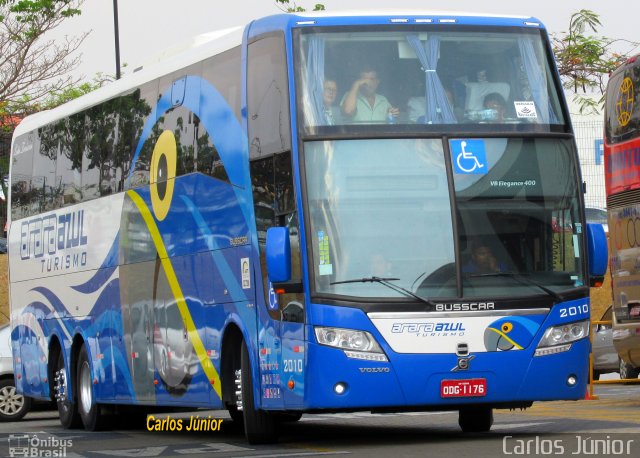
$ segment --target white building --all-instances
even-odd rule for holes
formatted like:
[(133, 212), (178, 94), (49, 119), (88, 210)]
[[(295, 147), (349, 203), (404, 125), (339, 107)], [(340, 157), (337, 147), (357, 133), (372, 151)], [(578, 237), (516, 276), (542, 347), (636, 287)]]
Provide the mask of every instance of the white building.
[(566, 94), (578, 148), (583, 181), (586, 185), (585, 202), (587, 206), (606, 208), (606, 197), (604, 173), (603, 144), (604, 115), (602, 111), (598, 114), (582, 115), (579, 111), (579, 106), (573, 102), (574, 93), (568, 91)]

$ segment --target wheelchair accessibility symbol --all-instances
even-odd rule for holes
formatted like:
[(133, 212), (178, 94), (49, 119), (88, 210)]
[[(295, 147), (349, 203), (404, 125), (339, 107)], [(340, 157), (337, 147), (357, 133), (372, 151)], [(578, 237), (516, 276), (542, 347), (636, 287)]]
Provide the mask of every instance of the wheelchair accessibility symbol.
[(486, 158), (485, 144), (483, 140), (468, 140), (451, 140), (450, 143), (452, 155), (454, 158), (454, 171), (458, 174), (486, 174), (488, 170)]
[(269, 291), (269, 309), (272, 310), (277, 310), (279, 307), (278, 296), (275, 292), (275, 291), (271, 282), (268, 283)]

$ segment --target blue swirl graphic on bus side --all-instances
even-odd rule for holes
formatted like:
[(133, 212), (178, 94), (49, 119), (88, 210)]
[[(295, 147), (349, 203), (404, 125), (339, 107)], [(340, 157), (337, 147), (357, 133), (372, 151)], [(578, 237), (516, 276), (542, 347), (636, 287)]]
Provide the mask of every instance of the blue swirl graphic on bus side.
[[(197, 76), (186, 76), (185, 81), (185, 94), (182, 105), (198, 116), (209, 133), (218, 132), (222, 135), (217, 135), (212, 139), (231, 183), (243, 188), (251, 187), (248, 171), (248, 147), (246, 141), (246, 136), (229, 105), (222, 95), (207, 81)], [(153, 127), (166, 112), (174, 108), (171, 98), (172, 91), (170, 87), (160, 97), (145, 125), (134, 154), (127, 180), (129, 185), (132, 175), (135, 171), (139, 156), (143, 146), (152, 133)]]
[[(242, 259), (258, 259), (257, 235), (254, 229), (254, 216), (246, 134), (226, 100), (209, 82), (197, 76), (185, 76), (184, 80), (184, 97), (179, 105), (199, 118), (201, 127), (208, 133), (230, 184), (201, 173), (176, 175), (175, 162), (181, 151), (171, 130), (157, 128), (165, 115), (176, 107), (172, 102), (172, 86), (162, 93), (145, 124), (133, 157), (127, 181), (129, 188), (133, 174), (140, 170), (151, 177), (148, 185), (130, 190), (127, 194), (120, 227), (147, 227), (151, 234), (156, 226), (160, 238), (152, 235), (145, 250), (150, 250), (151, 240), (163, 260), (142, 289), (155, 291), (153, 297), (160, 301), (166, 301), (166, 323), (153, 324), (158, 329), (149, 364), (156, 367), (156, 374), (161, 383), (155, 386), (154, 393), (149, 392), (149, 377), (133, 376), (134, 387), (138, 393), (146, 393), (158, 402), (169, 397), (181, 396), (186, 403), (189, 396), (202, 397), (203, 386), (208, 385), (218, 393), (218, 374), (220, 361), (213, 349), (220, 345), (218, 336), (229, 319), (239, 321), (249, 336), (255, 336), (255, 311), (233, 305), (226, 315), (219, 313), (219, 307), (209, 310), (205, 317), (200, 314), (205, 304), (240, 303), (254, 300), (257, 284), (253, 279), (248, 287), (240, 277)], [(179, 342), (172, 329), (192, 326), (194, 322), (198, 335), (192, 332), (193, 342)], [(157, 174), (161, 156), (167, 169), (167, 184), (159, 191), (162, 181)], [(173, 349), (169, 355), (165, 348), (176, 348), (184, 360), (184, 372), (173, 362)], [(128, 325), (134, 331), (149, 312), (142, 310)], [(123, 282), (123, 308), (129, 308), (124, 297), (139, 295)], [(145, 345), (131, 342), (129, 354), (142, 355)], [(211, 354), (215, 371), (198, 363), (209, 359), (204, 353), (204, 345)], [(150, 164), (140, 158), (143, 148), (152, 148)], [(203, 329), (212, 329), (214, 338), (205, 337)], [(140, 355), (130, 362), (133, 375), (133, 365), (140, 362)], [(131, 240), (131, 234), (120, 233), (123, 239)], [(211, 267), (207, 269), (196, 268), (196, 264)], [(183, 299), (186, 307), (176, 307)], [(173, 295), (178, 289), (184, 297)], [(151, 215), (153, 222), (145, 218), (144, 214)], [(171, 287), (165, 285), (177, 280)], [(175, 274), (175, 280), (168, 279)]]
[[(175, 199), (166, 199), (168, 192), (163, 194), (163, 209), (166, 213), (159, 214), (153, 200), (155, 191), (152, 184), (135, 190), (153, 216), (184, 297), (188, 313), (192, 313), (198, 334), (207, 348), (219, 348), (222, 325), (235, 316), (247, 329), (248, 335), (256, 335), (255, 311), (231, 304), (246, 302), (255, 296), (255, 281), (247, 288), (240, 277), (240, 258), (257, 259), (257, 234), (251, 229), (254, 213), (249, 169), (247, 137), (233, 111), (221, 94), (208, 82), (197, 76), (189, 76), (185, 79), (185, 94), (182, 106), (194, 113), (209, 134), (231, 185), (199, 173), (175, 177)], [(162, 330), (161, 323), (154, 323), (152, 343), (140, 346), (134, 338), (142, 335), (140, 329), (132, 328), (139, 304), (123, 301), (123, 289), (154, 289), (153, 294), (144, 297), (162, 300), (164, 313), (173, 317), (172, 325), (176, 324), (176, 308), (174, 298), (166, 295), (165, 279), (156, 272), (156, 279), (142, 285), (125, 276), (122, 281), (114, 276), (123, 275), (122, 251), (134, 243), (146, 243), (140, 239), (135, 241), (121, 228), (102, 264), (89, 279), (69, 288), (88, 297), (98, 294), (94, 304), (84, 310), (88, 317), (75, 317), (69, 312), (75, 304), (66, 304), (50, 289), (43, 287), (33, 288), (45, 299), (28, 305), (23, 312), (38, 316), (29, 325), (45, 329), (25, 330), (23, 334), (58, 336), (67, 345), (80, 328), (91, 355), (93, 376), (100, 382), (96, 386), (97, 399), (139, 399), (166, 404), (172, 397), (181, 396), (184, 402), (202, 403), (202, 393), (220, 387), (219, 379), (214, 383), (197, 362), (203, 360), (202, 349), (196, 357), (190, 343), (183, 348), (184, 354), (174, 354), (174, 327), (167, 327), (162, 337), (156, 338)], [(162, 94), (146, 122), (136, 148), (127, 179), (127, 186), (139, 165), (141, 151), (150, 138), (157, 123), (172, 107), (170, 88)], [(141, 253), (152, 257), (130, 262), (149, 265), (158, 262), (157, 251), (146, 253), (147, 247)], [(220, 306), (208, 311), (206, 317), (201, 314), (204, 304), (231, 303), (225, 313)], [(166, 356), (171, 364), (165, 367), (160, 363), (163, 349), (173, 349)], [(219, 354), (213, 351), (212, 362), (220, 371)], [(132, 214), (128, 206), (129, 215), (123, 210), (122, 219), (141, 218)], [(129, 334), (133, 335), (130, 343), (125, 339), (111, 338)], [(176, 364), (188, 367), (184, 374), (178, 373)], [(204, 263), (213, 269), (199, 269), (197, 262)], [(41, 386), (35, 395), (48, 390), (48, 386)], [(247, 242), (233, 245), (231, 240), (243, 240)], [(216, 286), (214, 291), (212, 278), (220, 279)], [(219, 297), (222, 283), (226, 296)], [(32, 350), (34, 358), (39, 349), (35, 346)], [(163, 382), (154, 386), (154, 379)], [(140, 230), (140, 225), (128, 230)], [(207, 342), (209, 331), (212, 343)]]
[[(197, 115), (208, 132), (212, 134), (212, 141), (218, 153), (226, 173), (233, 186), (238, 205), (244, 216), (247, 225), (254, 220), (254, 210), (252, 204), (252, 194), (249, 170), (249, 155), (246, 135), (226, 100), (213, 85), (200, 76), (185, 76), (185, 93), (182, 106), (187, 108)], [(153, 128), (163, 115), (174, 107), (171, 100), (172, 89), (168, 88), (160, 97), (144, 127), (132, 160), (126, 186), (129, 187), (132, 175), (135, 171), (142, 148), (153, 132)], [(252, 244), (257, 255), (257, 234), (252, 234)]]
[(83, 294), (92, 294), (101, 288), (109, 279), (113, 274), (117, 268), (119, 248), (119, 241), (120, 237), (118, 233), (107, 256), (92, 278), (85, 282), (84, 284), (73, 286), (71, 288)]
[(245, 292), (241, 287), (240, 283), (234, 274), (228, 262), (220, 250), (221, 247), (216, 243), (215, 238), (203, 216), (196, 205), (186, 196), (180, 196), (193, 218), (201, 234), (205, 235), (204, 239), (207, 244), (208, 251), (210, 252), (216, 267), (224, 282), (229, 291), (231, 298), (234, 302), (247, 300)]
[[(101, 285), (102, 290), (90, 309), (91, 320), (88, 326), (83, 326), (85, 336), (91, 336), (93, 356), (93, 373), (101, 378), (103, 382), (105, 378), (111, 379), (111, 386), (115, 386), (119, 393), (128, 395), (135, 399), (134, 392), (125, 355), (125, 349), (121, 339), (111, 339), (110, 336), (121, 336), (124, 332), (121, 324), (119, 300), (119, 279), (115, 278)], [(77, 328), (88, 320), (83, 317), (75, 317), (70, 315), (67, 308), (61, 299), (50, 289), (43, 287), (35, 287), (31, 291), (41, 294), (47, 302), (35, 301), (27, 305), (23, 311), (22, 315), (32, 315), (37, 319), (30, 323), (41, 328), (33, 330), (24, 325), (20, 325), (21, 333), (50, 336), (56, 335), (62, 340), (68, 340)], [(30, 388), (40, 394), (49, 396), (48, 384), (44, 383), (37, 387)], [(22, 370), (26, 375), (33, 372), (28, 363), (24, 361), (25, 357), (23, 352)], [(39, 360), (45, 357), (43, 352), (32, 345), (26, 354), (35, 356), (38, 351), (42, 354)], [(108, 362), (109, 367), (113, 363), (113, 372), (103, 361)], [(112, 273), (114, 269), (103, 269)], [(41, 364), (45, 369), (47, 364)]]

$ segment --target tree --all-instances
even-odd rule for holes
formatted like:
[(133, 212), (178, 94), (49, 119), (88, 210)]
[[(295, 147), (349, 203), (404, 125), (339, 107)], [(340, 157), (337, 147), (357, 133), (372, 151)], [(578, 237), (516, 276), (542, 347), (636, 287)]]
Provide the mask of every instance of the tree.
[[(34, 101), (27, 97), (22, 97), (17, 100), (0, 105), (0, 135), (10, 135), (23, 117), (41, 111), (51, 109), (91, 92), (114, 80), (116, 78), (98, 73), (92, 80), (70, 85), (62, 90), (51, 92), (38, 101)], [(0, 167), (0, 173), (2, 173), (2, 167)]]
[[(281, 10), (285, 12), (291, 13), (298, 12), (303, 12), (307, 10), (304, 7), (298, 6), (295, 1), (285, 0), (275, 0), (276, 3)], [(325, 6), (319, 3), (314, 5), (313, 11), (320, 11), (325, 10)]]
[(89, 33), (83, 33), (76, 37), (44, 40), (44, 35), (58, 26), (64, 19), (80, 14), (79, 7), (84, 0), (0, 0), (0, 70), (0, 115), (12, 114), (30, 104), (37, 104), (52, 94), (61, 94), (77, 85), (80, 79), (69, 75), (80, 62), (80, 55), (75, 53)]
[[(598, 13), (584, 9), (571, 15), (568, 32), (552, 35), (552, 42), (553, 50), (564, 88), (575, 93), (574, 100), (579, 105), (581, 113), (597, 113), (603, 102), (603, 96), (609, 73), (625, 61), (628, 55), (639, 45), (630, 41), (590, 35), (586, 34), (589, 30), (596, 34), (601, 24)], [(614, 45), (619, 46), (621, 42), (627, 44), (630, 48), (626, 53), (618, 53), (613, 51)], [(596, 100), (592, 94), (600, 94), (600, 99)]]

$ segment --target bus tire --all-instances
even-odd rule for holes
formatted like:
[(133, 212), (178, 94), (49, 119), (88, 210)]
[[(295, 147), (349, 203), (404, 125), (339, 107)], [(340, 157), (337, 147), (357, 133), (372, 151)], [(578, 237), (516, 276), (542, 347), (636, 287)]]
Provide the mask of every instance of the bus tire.
[(640, 374), (640, 368), (637, 368), (632, 365), (627, 363), (620, 358), (619, 361), (619, 373), (621, 379), (633, 379), (637, 378)]
[(239, 410), (238, 409), (236, 405), (227, 405), (227, 410), (230, 416), (234, 423), (242, 424), (243, 422), (243, 412)]
[(79, 352), (77, 370), (77, 401), (78, 411), (85, 429), (89, 431), (97, 431), (105, 428), (107, 418), (102, 411), (101, 406), (96, 402), (95, 397), (92, 380), (91, 368), (87, 350), (85, 345), (83, 344)]
[(289, 423), (296, 422), (300, 420), (302, 416), (302, 412), (279, 412), (275, 414), (274, 414), (277, 420), (282, 423)]
[(493, 423), (493, 410), (489, 407), (466, 407), (459, 410), (459, 425), (464, 433), (479, 432), (487, 432), (490, 430)]
[(60, 422), (64, 429), (74, 429), (82, 427), (82, 422), (77, 409), (77, 404), (73, 402), (73, 399), (69, 399), (69, 390), (72, 384), (70, 374), (73, 371), (66, 371), (64, 363), (64, 358), (61, 349), (58, 356), (54, 373), (54, 392), (56, 395), (61, 394), (63, 399), (56, 397), (56, 401)]
[(243, 340), (241, 351), (241, 388), (243, 408), (243, 415), (245, 434), (247, 440), (249, 444), (256, 444), (275, 443), (278, 438), (278, 433), (277, 429), (278, 423), (275, 417), (264, 411), (255, 408), (253, 393), (253, 384), (251, 366), (247, 345)]

